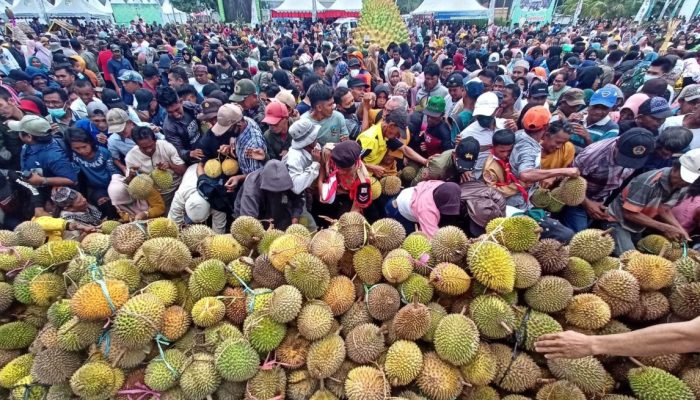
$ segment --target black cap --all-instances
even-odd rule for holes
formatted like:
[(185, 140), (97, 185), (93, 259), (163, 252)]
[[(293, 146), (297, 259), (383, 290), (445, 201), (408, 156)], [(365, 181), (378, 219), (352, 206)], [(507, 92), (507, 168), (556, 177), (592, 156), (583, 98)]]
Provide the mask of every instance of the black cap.
[(642, 128), (632, 128), (622, 134), (617, 140), (617, 151), (615, 160), (618, 165), (626, 168), (637, 169), (643, 167), (655, 149), (655, 140), (654, 136), (649, 130)]
[(529, 97), (535, 98), (542, 97), (547, 97), (548, 95), (548, 89), (547, 84), (539, 82), (534, 84), (529, 88)]
[(348, 60), (347, 64), (348, 68), (357, 67), (361, 67), (361, 64), (359, 59), (355, 58), (352, 58)]
[(456, 167), (459, 173), (470, 171), (474, 169), (480, 150), (480, 144), (474, 137), (466, 137), (461, 140), (455, 151), (456, 155)]
[(122, 109), (126, 111), (128, 106), (124, 103), (122, 99), (116, 91), (112, 89), (105, 88), (102, 92), (102, 96), (101, 99), (104, 104), (110, 109), (114, 108), (118, 108)]
[(452, 59), (450, 58), (444, 58), (441, 63), (441, 67), (449, 66), (454, 65), (454, 63)]
[(461, 74), (457, 73), (452, 73), (448, 78), (446, 82), (445, 81), (445, 85), (447, 88), (456, 87), (462, 87), (463, 85), (463, 78)]
[(158, 69), (155, 65), (151, 64), (145, 64), (143, 68), (142, 74), (143, 78), (151, 78), (159, 75), (159, 73)]
[(347, 84), (348, 88), (361, 87), (365, 88), (369, 86), (364, 80), (357, 78), (352, 78), (348, 80)]
[(141, 111), (145, 111), (149, 109), (149, 104), (153, 101), (154, 97), (153, 93), (146, 89), (138, 89), (134, 94), (137, 103), (136, 110)]
[(577, 67), (579, 64), (580, 66), (580, 60), (578, 57), (574, 56), (567, 58), (566, 63), (568, 65), (571, 67)]
[(650, 116), (654, 118), (663, 119), (667, 118), (673, 115), (673, 114), (668, 103), (665, 98), (659, 97), (651, 97), (643, 102), (639, 107), (638, 111), (638, 115), (643, 116)]
[(12, 80), (16, 82), (19, 81), (24, 81), (31, 82), (31, 78), (28, 74), (23, 71), (19, 69), (13, 69), (15, 70), (11, 70), (7, 76), (7, 78)]

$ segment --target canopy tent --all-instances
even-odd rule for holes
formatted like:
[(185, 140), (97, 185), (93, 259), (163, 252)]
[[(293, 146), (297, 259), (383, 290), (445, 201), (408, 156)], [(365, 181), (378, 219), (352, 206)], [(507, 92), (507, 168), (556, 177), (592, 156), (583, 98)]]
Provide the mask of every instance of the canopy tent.
[(413, 15), (432, 14), (435, 19), (440, 20), (477, 19), (488, 18), (489, 9), (482, 6), (475, 0), (424, 0), (422, 4), (411, 13)]
[(105, 0), (103, 5), (103, 2), (99, 0), (88, 0), (89, 3), (94, 6), (102, 10), (102, 12), (111, 16), (112, 16), (113, 12), (110, 1), (109, 0)]
[(362, 6), (362, 0), (337, 0), (323, 12), (323, 18), (336, 18), (359, 17)]
[(42, 10), (48, 10), (54, 6), (45, 0), (16, 0), (11, 7), (10, 7), (14, 14), (15, 18), (23, 18), (42, 17)]
[(317, 0), (284, 0), (284, 2), (279, 6), (271, 11), (271, 18), (311, 18), (312, 16), (313, 2), (316, 2), (317, 17), (321, 18), (325, 17), (322, 13), (327, 9)]
[(165, 0), (162, 4), (163, 23), (183, 23), (187, 22), (188, 14), (175, 8), (169, 0)]
[(88, 0), (57, 0), (54, 6), (46, 9), (46, 13), (51, 17), (58, 18), (64, 18), (77, 17), (89, 19), (93, 18), (98, 19), (111, 19), (111, 15), (106, 13), (103, 7), (99, 7), (93, 4)]

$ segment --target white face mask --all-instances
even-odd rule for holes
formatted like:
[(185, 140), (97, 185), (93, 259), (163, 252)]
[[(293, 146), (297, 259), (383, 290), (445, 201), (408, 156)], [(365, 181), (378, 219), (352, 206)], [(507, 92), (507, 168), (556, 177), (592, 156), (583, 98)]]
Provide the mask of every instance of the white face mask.
[(646, 74), (644, 76), (644, 82), (646, 82), (652, 79), (653, 79), (657, 78), (657, 76)]
[(360, 71), (358, 70), (353, 70), (355, 69), (351, 70), (350, 69), (350, 73), (351, 77), (356, 78)]

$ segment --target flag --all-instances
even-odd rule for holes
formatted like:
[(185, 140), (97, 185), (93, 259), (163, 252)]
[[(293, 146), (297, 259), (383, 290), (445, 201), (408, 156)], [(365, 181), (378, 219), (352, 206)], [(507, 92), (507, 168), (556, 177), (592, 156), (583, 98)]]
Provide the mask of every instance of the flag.
[(583, 4), (583, 0), (579, 0), (573, 17), (573, 25), (576, 26), (578, 22), (578, 19), (582, 10)]

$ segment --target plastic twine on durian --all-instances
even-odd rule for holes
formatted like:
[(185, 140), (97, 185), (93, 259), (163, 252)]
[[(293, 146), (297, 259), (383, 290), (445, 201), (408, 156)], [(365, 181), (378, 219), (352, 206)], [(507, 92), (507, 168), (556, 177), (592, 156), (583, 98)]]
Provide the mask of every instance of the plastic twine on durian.
[[(121, 390), (116, 393), (122, 395), (126, 395), (127, 399), (132, 400), (142, 400), (150, 398), (154, 399), (159, 400), (161, 396), (161, 393), (153, 390), (141, 383), (137, 382), (130, 388)], [(132, 397), (132, 395), (136, 395), (138, 397)]]
[(688, 255), (688, 250), (687, 243), (684, 239), (682, 242), (682, 257), (687, 257)]
[(526, 340), (527, 334), (527, 326), (532, 309), (528, 307), (516, 332), (515, 333), (515, 342), (510, 361), (501, 379), (497, 384), (500, 385), (508, 374), (513, 364), (516, 359), (519, 352), (518, 348), (524, 344), (522, 343)]
[(376, 285), (367, 284), (363, 284), (364, 296), (365, 303), (368, 303), (368, 298), (370, 290)]
[(92, 280), (99, 285), (103, 294), (113, 315), (116, 311), (116, 307), (113, 302), (111, 298), (105, 281), (102, 272), (96, 264), (92, 263), (88, 268)]
[(154, 339), (159, 351), (159, 355), (163, 362), (166, 367), (176, 380), (179, 376), (179, 372), (172, 367), (167, 361), (164, 354), (163, 346), (167, 346), (171, 344), (168, 339), (159, 332)]
[(109, 328), (111, 324), (111, 319), (108, 319), (106, 324), (103, 326), (103, 330), (97, 342), (98, 347), (102, 347), (103, 342), (104, 344), (104, 349), (102, 352), (105, 358), (108, 358), (111, 346), (111, 332)]

